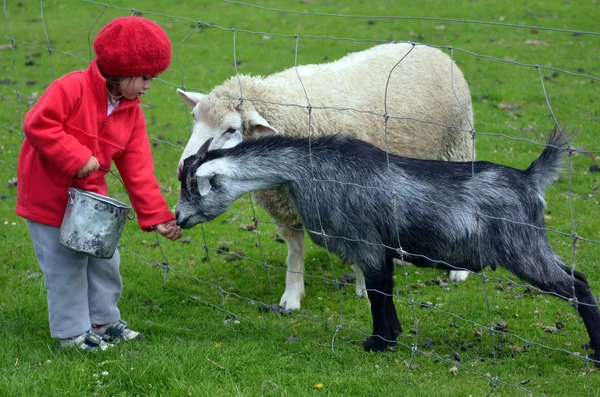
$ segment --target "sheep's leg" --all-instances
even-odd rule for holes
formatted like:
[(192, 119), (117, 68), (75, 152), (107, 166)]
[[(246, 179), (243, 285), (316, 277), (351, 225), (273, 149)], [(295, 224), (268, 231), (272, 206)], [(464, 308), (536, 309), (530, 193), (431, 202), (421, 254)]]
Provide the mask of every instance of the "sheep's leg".
[(365, 283), (365, 279), (362, 271), (358, 265), (352, 264), (351, 266), (354, 271), (356, 278), (356, 295), (361, 298), (365, 298), (368, 296), (366, 287)]
[(287, 310), (296, 310), (300, 308), (300, 303), (305, 294), (304, 285), (304, 232), (301, 226), (293, 228), (277, 225), (276, 228), (278, 234), (287, 244), (288, 253), (286, 261), (287, 266), (286, 281), (286, 288), (280, 300), (280, 306)]
[(373, 322), (373, 331), (371, 336), (364, 341), (364, 349), (367, 351), (382, 351), (396, 344), (396, 338), (401, 331), (401, 327), (397, 317), (393, 301), (393, 279), (392, 274), (389, 269), (393, 270), (393, 264), (391, 258), (388, 261), (390, 266), (385, 266), (379, 271), (370, 268), (372, 274), (365, 274), (366, 287), (369, 290), (368, 295), (370, 301), (371, 311)]
[(449, 279), (451, 282), (455, 282), (457, 283), (465, 281), (469, 274), (469, 272), (468, 271), (464, 271), (450, 270), (448, 274), (449, 275)]
[(575, 296), (578, 302), (577, 309), (583, 321), (590, 338), (590, 344), (595, 353), (592, 357), (595, 361), (596, 366), (600, 366), (600, 314), (597, 304), (584, 275), (578, 271), (573, 271), (573, 279), (571, 273), (571, 269), (555, 257), (547, 261), (540, 267), (527, 263), (515, 266), (511, 266), (511, 270), (520, 277), (528, 281), (533, 285), (544, 291), (553, 292), (567, 299), (573, 296), (573, 286), (574, 284)]
[[(449, 269), (448, 274), (449, 281), (459, 283), (465, 281), (469, 274), (469, 271), (450, 270)], [(396, 258), (395, 257), (394, 262), (395, 264), (400, 267), (408, 265), (411, 262), (406, 262), (400, 259)]]

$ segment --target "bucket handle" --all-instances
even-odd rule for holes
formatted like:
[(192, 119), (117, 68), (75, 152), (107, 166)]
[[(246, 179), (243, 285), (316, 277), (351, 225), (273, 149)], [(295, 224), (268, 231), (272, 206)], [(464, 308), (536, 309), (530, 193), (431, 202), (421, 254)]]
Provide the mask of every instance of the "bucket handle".
[(99, 167), (99, 169), (107, 171), (109, 171), (113, 177), (115, 177), (122, 185), (127, 194), (132, 205), (132, 215), (128, 215), (126, 219), (133, 220), (135, 219), (135, 208), (132, 197), (131, 196), (124, 183), (120, 177), (111, 169), (107, 169), (102, 167)]
[[(103, 168), (104, 167), (99, 167), (100, 170), (102, 170), (110, 172), (112, 176), (116, 178), (122, 185), (127, 194), (132, 205), (132, 215), (128, 215), (127, 218), (129, 220), (134, 220), (135, 218), (135, 207), (133, 201), (130, 194), (121, 178), (111, 169)], [(69, 192), (69, 203), (73, 205), (73, 198)], [(73, 180), (70, 181), (69, 188), (73, 187), (72, 186)]]

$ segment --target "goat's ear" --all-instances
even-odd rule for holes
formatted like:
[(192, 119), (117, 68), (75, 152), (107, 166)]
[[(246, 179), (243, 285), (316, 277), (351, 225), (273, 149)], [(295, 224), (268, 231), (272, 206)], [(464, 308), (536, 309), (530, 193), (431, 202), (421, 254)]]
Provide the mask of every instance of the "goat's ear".
[(251, 131), (255, 136), (262, 137), (266, 136), (275, 135), (279, 132), (274, 128), (255, 110), (251, 110), (248, 115), (248, 120), (251, 127)]
[(195, 175), (198, 187), (198, 192), (202, 197), (207, 195), (210, 191), (212, 186), (210, 183), (210, 179), (214, 177), (216, 173), (207, 169), (207, 167), (203, 168), (201, 165), (197, 170)]
[(186, 103), (192, 107), (196, 107), (194, 106), (206, 95), (202, 94), (193, 92), (187, 92), (177, 88), (177, 92)]
[(238, 144), (242, 142), (243, 138), (241, 133), (238, 131), (234, 132), (236, 133), (231, 134), (231, 135), (225, 142), (222, 147), (222, 149), (226, 149), (231, 148), (238, 145)]
[(198, 190), (201, 197), (205, 196), (209, 193), (211, 189), (210, 178), (204, 178), (206, 179), (198, 180)]
[(212, 137), (205, 141), (196, 154), (197, 157), (201, 159), (204, 159), (212, 142), (214, 138)]

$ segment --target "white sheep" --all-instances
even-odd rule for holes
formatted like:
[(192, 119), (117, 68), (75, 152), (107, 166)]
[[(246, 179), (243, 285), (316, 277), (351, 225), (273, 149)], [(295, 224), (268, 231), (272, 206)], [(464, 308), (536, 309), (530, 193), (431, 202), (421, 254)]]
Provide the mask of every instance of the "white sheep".
[[(178, 175), (186, 158), (196, 153), (203, 143), (212, 137), (211, 150), (220, 149), (230, 136), (238, 130), (247, 138), (278, 134), (290, 136), (320, 136), (340, 132), (352, 135), (397, 155), (439, 160), (470, 161), (473, 155), (473, 115), (469, 88), (461, 72), (451, 58), (441, 50), (423, 45), (408, 43), (391, 43), (378, 45), (363, 51), (352, 53), (334, 62), (293, 67), (267, 77), (233, 76), (206, 95), (178, 90), (179, 95), (193, 108), (194, 121), (192, 134), (179, 162)], [(288, 247), (286, 287), (279, 304), (287, 310), (299, 309), (304, 292), (304, 233), (301, 220), (282, 194), (276, 191), (253, 192), (253, 198), (275, 221), (278, 234), (286, 241)], [(357, 296), (366, 296), (364, 277), (358, 268), (352, 263), (357, 279)], [(451, 281), (463, 281), (468, 273), (464, 271), (450, 271)]]

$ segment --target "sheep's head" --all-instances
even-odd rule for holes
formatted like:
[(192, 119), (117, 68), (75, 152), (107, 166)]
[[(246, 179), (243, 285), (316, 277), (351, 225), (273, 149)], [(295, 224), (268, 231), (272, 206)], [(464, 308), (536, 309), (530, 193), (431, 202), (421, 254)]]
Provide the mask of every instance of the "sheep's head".
[[(230, 172), (233, 167), (228, 166), (228, 157), (222, 157), (220, 152), (211, 153), (210, 147), (214, 138), (210, 138), (200, 148), (197, 153), (185, 159), (178, 177), (181, 183), (178, 202), (176, 208), (176, 223), (183, 228), (188, 229), (200, 223), (210, 221), (226, 211), (239, 195), (238, 188), (231, 182)], [(240, 133), (236, 132), (225, 141), (222, 148), (226, 149), (234, 146), (241, 142), (242, 138)]]
[[(219, 91), (219, 93), (212, 92), (208, 95), (191, 92), (186, 92), (178, 89), (177, 91), (184, 101), (193, 108), (193, 128), (192, 133), (180, 159), (177, 169), (178, 179), (182, 171), (184, 160), (196, 153), (207, 141), (211, 140), (209, 150), (213, 150), (223, 148), (224, 144), (237, 132), (244, 136), (260, 136), (278, 134), (276, 130), (249, 104), (243, 104), (238, 98)], [(245, 131), (243, 126), (247, 126)]]

